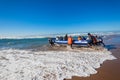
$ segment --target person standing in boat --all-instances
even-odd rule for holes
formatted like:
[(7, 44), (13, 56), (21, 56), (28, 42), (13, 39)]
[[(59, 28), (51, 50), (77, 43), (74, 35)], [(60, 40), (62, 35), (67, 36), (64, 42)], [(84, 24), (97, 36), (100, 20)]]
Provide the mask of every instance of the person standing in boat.
[(64, 38), (65, 41), (69, 40), (68, 39), (67, 33)]
[(68, 44), (72, 49), (73, 40), (71, 36), (69, 36), (68, 39)]

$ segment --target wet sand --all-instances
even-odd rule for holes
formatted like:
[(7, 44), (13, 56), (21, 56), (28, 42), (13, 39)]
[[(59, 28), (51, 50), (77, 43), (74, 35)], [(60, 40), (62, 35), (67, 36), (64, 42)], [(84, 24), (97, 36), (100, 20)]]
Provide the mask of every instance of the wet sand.
[(73, 76), (72, 79), (64, 79), (67, 80), (120, 80), (120, 45), (115, 45), (115, 46), (110, 49), (110, 50), (112, 53), (117, 59), (110, 61), (112, 60), (108, 61), (105, 61), (101, 66), (98, 70), (97, 68), (98, 73), (90, 76), (91, 77), (81, 77)]
[(111, 50), (114, 56), (118, 58), (115, 60), (109, 61), (105, 61), (101, 66), (98, 70), (97, 68), (98, 72), (98, 73), (94, 75), (92, 75), (89, 77), (77, 77), (73, 76), (72, 79), (64, 79), (67, 80), (120, 80), (120, 48), (116, 49)]
[[(110, 50), (112, 53), (117, 59), (113, 60), (106, 61), (102, 64), (100, 68), (97, 69), (98, 73), (96, 74), (94, 74), (89, 77), (83, 77), (73, 76), (72, 79), (64, 79), (67, 80), (120, 80), (120, 75), (119, 77), (120, 73), (120, 68), (119, 70), (120, 66), (120, 45), (116, 46), (115, 48), (115, 46), (111, 48), (110, 46)], [(102, 47), (99, 47), (95, 49), (95, 47), (93, 48), (88, 48), (82, 47), (80, 48), (79, 49), (80, 50), (82, 50), (87, 51), (85, 50), (90, 51), (91, 51), (94, 50), (92, 51), (98, 50), (96, 51), (102, 50)], [(54, 50), (58, 50), (58, 48), (54, 48)], [(61, 50), (65, 50), (65, 48), (63, 49), (62, 47), (61, 49), (59, 48)], [(78, 51), (78, 47), (77, 49)], [(52, 49), (53, 51), (53, 48)]]

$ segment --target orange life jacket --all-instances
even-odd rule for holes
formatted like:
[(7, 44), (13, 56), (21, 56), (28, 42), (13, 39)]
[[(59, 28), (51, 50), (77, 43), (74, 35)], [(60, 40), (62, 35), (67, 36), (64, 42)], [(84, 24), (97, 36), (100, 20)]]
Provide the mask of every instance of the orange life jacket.
[(72, 39), (70, 36), (68, 39), (68, 44), (71, 45), (73, 40)]
[(82, 40), (81, 39), (81, 37), (78, 37), (78, 41)]

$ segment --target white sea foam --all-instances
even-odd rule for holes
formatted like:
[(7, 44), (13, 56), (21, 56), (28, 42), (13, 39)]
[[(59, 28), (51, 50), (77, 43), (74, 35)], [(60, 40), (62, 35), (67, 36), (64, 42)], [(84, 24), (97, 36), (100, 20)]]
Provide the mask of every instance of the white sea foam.
[(75, 51), (77, 52), (63, 51), (41, 51), (35, 52), (26, 50), (22, 50), (10, 49), (8, 50), (1, 50), (0, 53), (0, 80), (62, 80), (65, 78), (70, 78), (73, 76), (84, 76), (82, 77), (90, 76), (90, 74), (96, 74), (97, 72), (95, 69), (100, 67), (100, 63), (101, 64), (106, 60), (111, 60), (116, 58), (113, 56), (112, 56), (111, 52), (107, 51), (107, 50), (91, 52), (86, 52), (80, 51), (82, 52)]

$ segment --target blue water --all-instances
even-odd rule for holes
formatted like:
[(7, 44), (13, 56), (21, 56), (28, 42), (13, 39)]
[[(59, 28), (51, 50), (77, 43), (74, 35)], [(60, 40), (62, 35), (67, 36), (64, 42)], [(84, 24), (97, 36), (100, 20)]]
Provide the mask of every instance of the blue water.
[(34, 38), (32, 39), (0, 39), (0, 49), (7, 49), (11, 48), (18, 49), (31, 49), (43, 46), (43, 45), (47, 45), (48, 43), (48, 39), (46, 38)]
[(119, 46), (120, 42), (120, 35), (115, 35), (110, 38), (105, 40), (106, 45), (107, 44), (111, 44), (116, 45), (118, 44)]
[(116, 49), (120, 47), (120, 35), (113, 35), (115, 36), (110, 36), (106, 37), (106, 40), (105, 38), (104, 42), (106, 46), (105, 47), (109, 50)]
[[(48, 39), (46, 38), (34, 38), (30, 39), (0, 39), (0, 49), (12, 49), (10, 48), (17, 49), (35, 49), (41, 47), (45, 45), (48, 45)], [(113, 36), (110, 38), (108, 40), (106, 36), (106, 39), (104, 39), (105, 44), (109, 46), (113, 45), (112, 46), (119, 44), (120, 44), (120, 35), (116, 35), (118, 36)], [(74, 37), (74, 40), (78, 39), (76, 38), (78, 37)]]
[(111, 42), (114, 44), (120, 44), (120, 36), (118, 36), (116, 37), (111, 39)]

